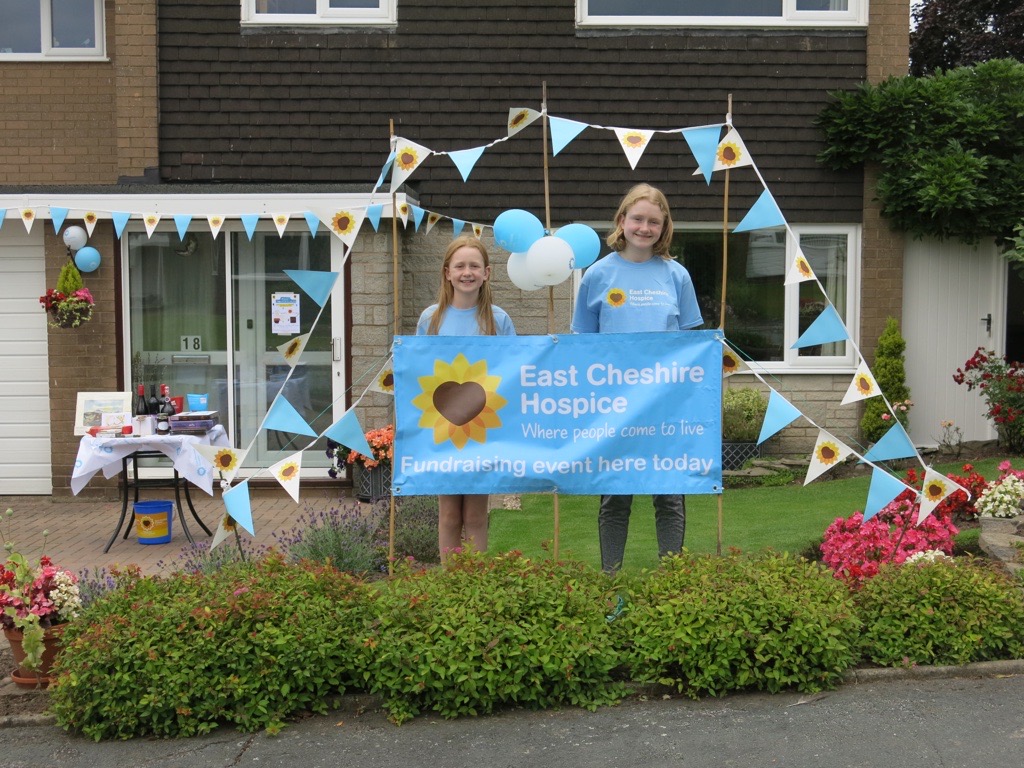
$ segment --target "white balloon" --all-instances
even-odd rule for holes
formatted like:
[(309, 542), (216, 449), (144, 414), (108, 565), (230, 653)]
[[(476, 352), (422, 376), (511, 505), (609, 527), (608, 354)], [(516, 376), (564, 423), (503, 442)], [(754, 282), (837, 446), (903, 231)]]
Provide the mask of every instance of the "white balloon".
[(545, 236), (535, 242), (528, 250), (526, 254), (526, 261), (531, 278), (534, 282), (546, 286), (551, 286), (559, 284), (568, 278), (572, 272), (574, 260), (574, 252), (571, 245), (563, 239), (553, 236)]
[(535, 282), (530, 274), (526, 261), (526, 252), (510, 253), (507, 265), (507, 271), (510, 281), (519, 288), (524, 291), (532, 291), (541, 289), (543, 286)]
[(62, 237), (65, 245), (73, 251), (78, 251), (86, 245), (87, 241), (87, 233), (83, 228), (76, 226), (69, 226), (64, 231)]

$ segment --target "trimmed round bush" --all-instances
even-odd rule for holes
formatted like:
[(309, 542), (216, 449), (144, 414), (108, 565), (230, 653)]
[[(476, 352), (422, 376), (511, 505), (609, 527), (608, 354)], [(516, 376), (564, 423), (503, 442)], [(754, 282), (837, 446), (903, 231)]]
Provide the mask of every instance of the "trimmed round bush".
[(517, 705), (537, 709), (570, 704), (590, 709), (619, 700), (625, 687), (613, 680), (612, 672), (619, 660), (606, 617), (614, 601), (609, 594), (609, 581), (599, 572), (575, 562), (532, 561), (515, 552), (502, 555), (453, 554), (444, 568), (418, 572), (400, 571), (400, 578), (378, 584), (377, 617), (365, 640), (373, 655), (364, 678), (371, 691), (381, 695), (392, 722), (400, 723), (428, 709), (448, 718), (492, 712), (502, 705)]
[(865, 582), (854, 598), (863, 625), (858, 650), (865, 660), (880, 666), (957, 665), (980, 661), (1024, 657), (1024, 603), (1019, 584), (993, 564), (969, 558), (957, 558), (909, 564), (886, 564), (873, 579)]
[(753, 557), (730, 555), (725, 557), (693, 556), (686, 553), (663, 560), (658, 569), (634, 579), (632, 601), (622, 619), (626, 656), (633, 680), (667, 684), (694, 698), (746, 689), (776, 692), (785, 689), (813, 692), (836, 687), (855, 658), (850, 642), (859, 626), (847, 588), (820, 565), (786, 555), (768, 553)]
[(95, 602), (65, 631), (63, 652), (58, 661), (58, 676), (51, 689), (52, 709), (60, 725), (95, 739), (143, 736), (192, 736), (210, 731), (225, 722), (245, 731), (278, 731), (287, 717), (305, 710), (326, 713), (329, 701), (360, 680), (367, 651), (358, 639), (369, 611), (369, 588), (353, 577), (330, 568), (285, 563), (278, 555), (251, 562), (230, 564), (210, 573), (178, 574), (167, 579), (134, 578)]

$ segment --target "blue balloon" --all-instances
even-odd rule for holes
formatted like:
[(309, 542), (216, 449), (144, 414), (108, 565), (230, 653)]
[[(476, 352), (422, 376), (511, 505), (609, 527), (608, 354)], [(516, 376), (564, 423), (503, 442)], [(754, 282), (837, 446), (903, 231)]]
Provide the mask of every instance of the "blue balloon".
[(594, 263), (600, 254), (601, 240), (595, 230), (585, 224), (573, 223), (560, 228), (555, 232), (555, 236), (569, 243), (574, 253), (574, 261), (573, 268), (582, 269)]
[(498, 246), (510, 252), (526, 252), (532, 244), (544, 236), (544, 226), (537, 217), (528, 211), (517, 209), (510, 209), (500, 214), (495, 220), (493, 226), (495, 240)]
[(74, 259), (76, 267), (82, 272), (88, 273), (94, 271), (99, 267), (101, 260), (101, 254), (96, 248), (89, 246), (84, 246), (75, 253)]

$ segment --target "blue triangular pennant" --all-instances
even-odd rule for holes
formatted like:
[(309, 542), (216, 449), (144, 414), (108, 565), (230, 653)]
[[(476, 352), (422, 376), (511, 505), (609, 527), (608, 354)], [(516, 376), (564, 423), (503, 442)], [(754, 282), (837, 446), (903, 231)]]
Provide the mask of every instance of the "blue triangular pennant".
[(465, 225), (466, 221), (452, 218), (453, 226), (453, 238), (458, 237), (461, 233)]
[(896, 421), (883, 437), (876, 442), (863, 457), (864, 460), (875, 462), (915, 456), (917, 452), (901, 423)]
[(412, 211), (414, 219), (414, 231), (418, 231), (425, 214), (425, 210), (417, 206), (410, 204), (410, 210)]
[(223, 499), (227, 512), (236, 523), (240, 525), (251, 535), (255, 536), (252, 515), (248, 479), (223, 492)]
[(382, 185), (396, 158), (396, 151), (392, 150), (389, 155), (382, 168), (378, 179), (374, 187), (375, 190)]
[(50, 206), (51, 217), (55, 232), (59, 234), (68, 213), (69, 209), (67, 208)]
[(555, 156), (584, 130), (589, 126), (588, 124), (563, 118), (553, 117), (549, 117), (549, 123), (551, 130), (552, 152), (552, 156)]
[(285, 269), (285, 274), (303, 289), (319, 306), (323, 307), (330, 295), (339, 274), (338, 272), (327, 272), (304, 270)]
[(907, 489), (906, 485), (888, 473), (876, 467), (872, 473), (867, 500), (863, 516), (863, 522), (868, 521), (897, 496)]
[(759, 198), (740, 222), (734, 229), (734, 233), (779, 226), (786, 223), (784, 218), (769, 190), (765, 189)]
[(798, 417), (803, 414), (774, 389), (770, 389), (770, 394), (768, 406), (757, 443), (760, 444), (787, 426)]
[(269, 430), (275, 430), (315, 437), (319, 434), (312, 429), (285, 396), (281, 393), (274, 399), (263, 423), (263, 428)]
[(0, 228), (2, 228), (3, 223), (6, 217), (7, 209), (5, 208), (0, 208)]
[(319, 217), (314, 213), (308, 211), (304, 213), (304, 217), (307, 223), (307, 226), (310, 232), (311, 236), (315, 238), (320, 222)]
[(849, 337), (843, 322), (833, 306), (829, 304), (825, 309), (811, 324), (792, 346), (793, 350), (822, 344), (847, 340)]
[(239, 217), (243, 223), (248, 238), (251, 242), (259, 219), (259, 214), (243, 214)]
[(187, 231), (192, 219), (192, 216), (188, 214), (178, 214), (173, 216), (173, 217), (180, 240), (184, 241)]
[(460, 172), (464, 181), (468, 181), (469, 176), (476, 163), (482, 155), (486, 147), (483, 146), (474, 148), (449, 152), (449, 156)]
[(127, 212), (112, 212), (112, 218), (115, 228), (116, 235), (120, 238), (122, 235), (123, 231), (131, 216), (131, 214)]
[(379, 204), (375, 204), (367, 207), (366, 212), (366, 218), (368, 218), (375, 231), (379, 231), (379, 225), (383, 210), (383, 205)]
[(682, 133), (699, 168), (705, 177), (707, 184), (711, 181), (715, 158), (721, 134), (721, 125), (690, 129), (684, 129)]
[(366, 440), (364, 432), (353, 409), (349, 408), (342, 417), (328, 428), (322, 435), (342, 445), (361, 453), (366, 456), (373, 456), (372, 450)]

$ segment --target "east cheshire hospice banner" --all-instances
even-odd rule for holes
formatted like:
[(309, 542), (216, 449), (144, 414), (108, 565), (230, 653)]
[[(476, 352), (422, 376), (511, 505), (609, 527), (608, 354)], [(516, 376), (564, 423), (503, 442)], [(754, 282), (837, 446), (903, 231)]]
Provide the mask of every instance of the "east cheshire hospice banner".
[(715, 330), (654, 333), (487, 337), (398, 336), (394, 345), (396, 429), (392, 487), (400, 495), (552, 492), (567, 494), (721, 494), (721, 416), (722, 346)]

